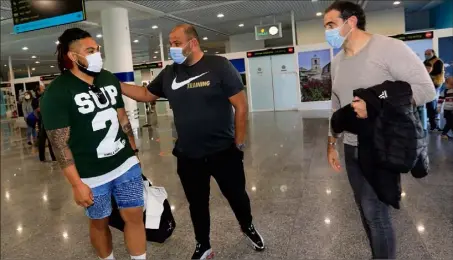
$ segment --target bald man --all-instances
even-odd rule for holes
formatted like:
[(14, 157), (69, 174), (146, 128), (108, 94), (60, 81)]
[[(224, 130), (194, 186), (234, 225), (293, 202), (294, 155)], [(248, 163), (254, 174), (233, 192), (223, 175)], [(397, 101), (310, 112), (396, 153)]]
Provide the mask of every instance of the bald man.
[(209, 197), (210, 193), (210, 177), (214, 177), (236, 216), (243, 232), (252, 244), (255, 250), (260, 251), (265, 250), (264, 241), (252, 223), (250, 201), (245, 188), (246, 183), (243, 163), (248, 107), (242, 81), (238, 72), (226, 58), (218, 56), (205, 55), (201, 49), (199, 37), (194, 27), (186, 24), (174, 28), (170, 34), (169, 39), (171, 47), (170, 54), (174, 64), (168, 66), (145, 88), (122, 83), (122, 90), (124, 95), (141, 102), (152, 102), (161, 97), (167, 98), (173, 110), (175, 123), (178, 137), (173, 153), (177, 158), (177, 171), (190, 206), (190, 212), (194, 228), (197, 244), (192, 259), (210, 259), (213, 255), (209, 239), (210, 229)]

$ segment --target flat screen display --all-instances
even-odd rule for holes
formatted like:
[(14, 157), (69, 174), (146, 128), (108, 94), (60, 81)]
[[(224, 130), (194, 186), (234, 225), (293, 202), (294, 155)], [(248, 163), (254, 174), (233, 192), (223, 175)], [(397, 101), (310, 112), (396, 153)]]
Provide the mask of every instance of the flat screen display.
[(20, 33), (52, 27), (86, 20), (85, 9), (85, 0), (68, 0), (64, 1), (48, 0), (11, 0), (11, 7), (14, 27), (13, 29), (14, 33)]

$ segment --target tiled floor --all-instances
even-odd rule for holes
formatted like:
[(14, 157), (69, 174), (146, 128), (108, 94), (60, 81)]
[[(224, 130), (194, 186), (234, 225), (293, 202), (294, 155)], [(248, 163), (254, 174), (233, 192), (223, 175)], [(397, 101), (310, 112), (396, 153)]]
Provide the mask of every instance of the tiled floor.
[[(246, 243), (232, 213), (213, 180), (211, 205), (212, 221), (212, 243), (216, 253), (216, 259), (367, 259), (371, 257), (367, 242), (345, 173), (333, 173), (326, 163), (325, 143), (327, 131), (327, 119), (304, 118), (300, 112), (260, 113), (251, 115), (248, 147), (245, 160), (249, 192), (256, 225), (262, 233), (269, 249), (261, 253), (254, 252)], [(38, 162), (36, 152), (19, 141), (11, 142), (2, 135), (1, 177), (1, 259), (97, 259), (89, 243), (87, 223), (83, 210), (73, 202), (70, 188), (56, 165), (51, 163), (42, 164)], [(397, 235), (398, 259), (453, 259), (453, 141), (441, 141), (438, 134), (432, 134), (430, 147), (432, 171), (427, 178), (418, 181), (406, 175), (403, 179), (404, 196), (401, 210), (392, 212)], [(175, 133), (170, 117), (153, 118), (153, 127), (143, 131), (141, 141), (141, 157), (145, 174), (158, 186), (163, 186), (167, 189), (177, 223), (177, 228), (171, 239), (162, 245), (148, 243), (148, 259), (188, 259), (193, 251), (195, 243), (186, 200), (175, 170), (175, 159), (170, 155)], [(121, 232), (114, 231), (114, 246), (117, 259), (128, 259)]]

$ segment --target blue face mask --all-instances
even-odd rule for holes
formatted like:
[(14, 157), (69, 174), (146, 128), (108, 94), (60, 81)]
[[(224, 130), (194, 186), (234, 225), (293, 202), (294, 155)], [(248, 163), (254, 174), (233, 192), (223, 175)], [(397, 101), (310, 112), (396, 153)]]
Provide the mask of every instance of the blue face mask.
[(351, 29), (345, 37), (341, 36), (340, 32), (341, 28), (345, 25), (347, 21), (345, 21), (345, 23), (341, 26), (333, 29), (327, 30), (325, 32), (325, 37), (327, 42), (334, 48), (341, 48), (345, 40), (351, 31)]
[(183, 49), (186, 47), (189, 42), (183, 47), (171, 47), (170, 50), (170, 55), (172, 59), (175, 63), (180, 64), (184, 63), (187, 58), (190, 54), (190, 53), (186, 56), (184, 56), (183, 51)]

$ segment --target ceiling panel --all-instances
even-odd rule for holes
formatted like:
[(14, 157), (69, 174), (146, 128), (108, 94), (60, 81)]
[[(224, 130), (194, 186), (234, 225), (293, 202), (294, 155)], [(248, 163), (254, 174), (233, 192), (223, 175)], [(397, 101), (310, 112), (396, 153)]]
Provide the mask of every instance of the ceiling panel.
[(145, 6), (165, 13), (173, 12), (183, 10), (198, 8), (205, 6), (214, 5), (218, 4), (223, 1), (190, 1), (184, 0), (162, 1), (155, 1), (151, 0), (147, 1), (139, 0), (132, 0), (131, 2)]
[[(398, 8), (402, 6), (409, 12), (420, 11), (424, 8), (432, 8), (442, 3), (445, 0), (418, 0), (400, 1), (401, 3), (400, 5), (396, 5), (392, 4), (396, 1), (390, 1), (386, 0), (380, 1), (371, 1), (369, 0), (366, 5), (365, 10), (368, 11), (376, 11), (389, 9)], [(447, 0), (450, 1), (452, 0)]]
[[(122, 6), (129, 9), (131, 41), (138, 39), (138, 43), (131, 42), (134, 63), (151, 61), (160, 59), (159, 32), (162, 32), (164, 44), (164, 56), (168, 58), (168, 35), (173, 27), (185, 20), (201, 26), (196, 27), (201, 39), (201, 47), (209, 53), (223, 53), (225, 49), (225, 43), (230, 35), (254, 32), (254, 25), (277, 22), (281, 22), (284, 28), (290, 28), (291, 21), (289, 12), (294, 11), (296, 21), (318, 19), (322, 19), (316, 16), (316, 12), (323, 12), (334, 0), (322, 1), (203, 1), (174, 0), (170, 1), (134, 0), (135, 5), (129, 7), (126, 1), (121, 1)], [(51, 71), (50, 65), (55, 62), (55, 42), (65, 29), (78, 27), (88, 31), (94, 36), (102, 31), (100, 24), (99, 11), (103, 5), (99, 5), (96, 10), (94, 3), (103, 2), (104, 5), (118, 5), (119, 1), (99, 1), (89, 0), (87, 4), (92, 7), (87, 14), (88, 21), (74, 24), (60, 26), (17, 35), (12, 34), (12, 19), (1, 20), (1, 64), (2, 71), (9, 55), (13, 56), (13, 66), (24, 68), (28, 65), (36, 66), (35, 73)], [(443, 1), (441, 0), (401, 0), (404, 6), (408, 12), (426, 10), (434, 7)], [(395, 8), (392, 1), (383, 1), (365, 0), (366, 4), (365, 11), (374, 11)], [(5, 18), (11, 18), (10, 1), (1, 0), (1, 16)], [(37, 55), (42, 64), (34, 64), (31, 55)], [(216, 14), (222, 13), (226, 16), (219, 19)], [(104, 45), (103, 40), (96, 38), (100, 45)], [(29, 47), (29, 51), (22, 51), (23, 46)], [(152, 25), (157, 25), (159, 29), (152, 29)], [(244, 27), (238, 27), (240, 23), (244, 23)], [(207, 41), (202, 40), (203, 37), (208, 37)], [(356, 0), (349, 0), (353, 2), (359, 2)]]

